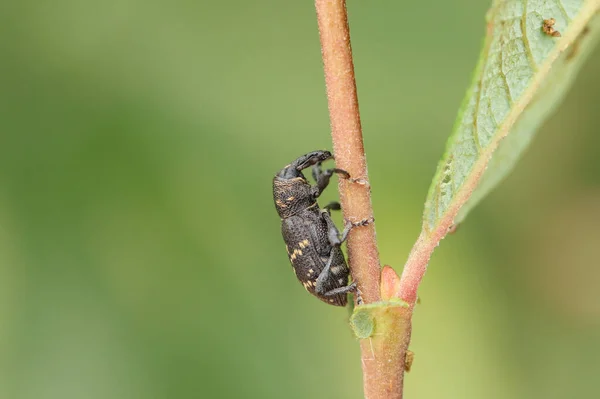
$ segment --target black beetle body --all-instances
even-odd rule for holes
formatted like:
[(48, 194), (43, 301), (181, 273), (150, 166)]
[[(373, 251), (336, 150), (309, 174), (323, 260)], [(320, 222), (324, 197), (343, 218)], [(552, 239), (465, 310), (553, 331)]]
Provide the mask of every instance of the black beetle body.
[[(341, 236), (332, 220), (329, 211), (340, 209), (339, 203), (333, 203), (320, 210), (317, 199), (328, 184), (331, 176), (336, 173), (348, 178), (348, 173), (339, 169), (321, 170), (321, 162), (333, 157), (329, 151), (314, 151), (299, 158), (282, 169), (273, 179), (273, 194), (276, 208), (280, 216), (282, 225), (282, 234), (290, 261), (297, 277), (307, 291), (326, 303), (344, 307), (347, 303), (347, 293), (356, 289), (355, 283), (348, 285), (349, 270), (340, 247), (353, 225), (348, 223)], [(311, 186), (301, 171), (313, 165), (313, 175), (317, 185)]]

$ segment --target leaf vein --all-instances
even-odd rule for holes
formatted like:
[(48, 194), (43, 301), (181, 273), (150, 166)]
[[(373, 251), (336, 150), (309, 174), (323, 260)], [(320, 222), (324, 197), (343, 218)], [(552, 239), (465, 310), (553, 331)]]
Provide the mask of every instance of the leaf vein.
[(506, 74), (504, 71), (504, 42), (503, 44), (504, 35), (501, 35), (500, 40), (500, 74), (507, 92), (507, 97), (511, 106), (514, 101), (513, 97), (511, 93), (510, 88)]
[(527, 34), (527, 19), (528, 11), (527, 13), (528, 0), (523, 0), (523, 14), (521, 17), (520, 23), (522, 34), (522, 39), (526, 50), (525, 52), (530, 65), (534, 72), (534, 73), (538, 70), (538, 66), (533, 57), (533, 56), (529, 40)]
[[(478, 119), (480, 100), (482, 95), (482, 86), (483, 78), (480, 78), (478, 84), (478, 91), (474, 108), (473, 113), (473, 134), (472, 132), (473, 139), (478, 155), (481, 153), (482, 149), (479, 139), (478, 132), (479, 128), (478, 127), (478, 123), (477, 119)], [(484, 69), (485, 71), (485, 66)]]
[(571, 21), (571, 19), (565, 9), (564, 6), (560, 0), (557, 0), (556, 3), (558, 9), (559, 7), (559, 9), (564, 16), (568, 23), (572, 22)]

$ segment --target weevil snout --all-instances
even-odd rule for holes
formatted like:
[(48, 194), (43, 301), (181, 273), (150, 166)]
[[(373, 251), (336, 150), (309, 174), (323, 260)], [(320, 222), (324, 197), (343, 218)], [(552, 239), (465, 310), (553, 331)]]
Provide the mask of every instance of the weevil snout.
[(282, 169), (276, 176), (283, 179), (293, 179), (299, 177), (304, 177), (302, 170), (334, 157), (329, 151), (320, 150), (311, 152), (300, 157)]

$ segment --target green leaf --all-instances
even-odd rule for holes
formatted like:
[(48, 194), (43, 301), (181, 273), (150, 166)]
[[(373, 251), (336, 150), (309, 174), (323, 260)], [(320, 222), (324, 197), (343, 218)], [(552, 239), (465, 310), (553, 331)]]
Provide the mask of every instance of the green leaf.
[[(600, 0), (536, 0), (495, 0), (487, 16), (487, 34), (471, 87), (464, 100), (443, 158), (439, 165), (426, 201), (423, 226), (425, 234), (461, 222), (469, 211), (504, 177), (509, 173), (543, 121), (559, 104), (587, 55), (600, 35)], [(541, 31), (545, 19), (551, 18), (557, 22), (552, 27), (561, 33), (563, 37), (553, 37)], [(446, 231), (436, 233), (441, 239)]]

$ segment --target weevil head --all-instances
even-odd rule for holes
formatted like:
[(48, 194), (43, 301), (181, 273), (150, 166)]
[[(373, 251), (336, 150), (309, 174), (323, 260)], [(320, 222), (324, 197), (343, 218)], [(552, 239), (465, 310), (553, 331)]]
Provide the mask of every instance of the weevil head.
[(314, 151), (300, 157), (279, 171), (273, 179), (273, 194), (276, 208), (279, 214), (282, 219), (292, 216), (303, 210), (313, 207), (316, 209), (317, 203), (310, 185), (302, 172), (302, 170), (331, 158), (332, 154), (328, 151)]

